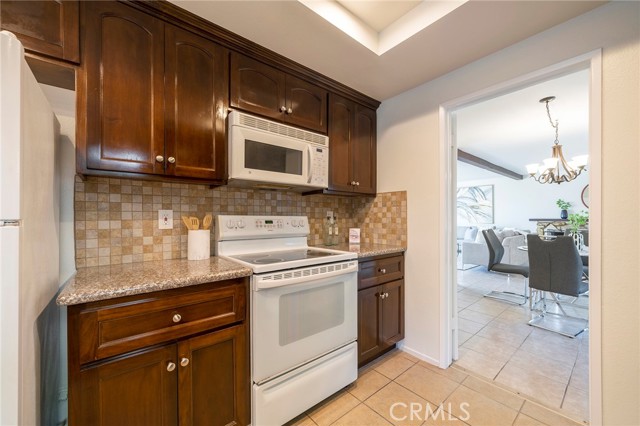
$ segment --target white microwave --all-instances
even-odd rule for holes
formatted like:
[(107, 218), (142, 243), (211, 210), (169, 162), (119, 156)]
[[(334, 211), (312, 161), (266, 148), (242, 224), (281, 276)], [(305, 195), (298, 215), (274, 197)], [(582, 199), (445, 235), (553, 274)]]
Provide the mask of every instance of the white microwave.
[(270, 189), (280, 189), (302, 191), (328, 188), (329, 140), (327, 136), (303, 130), (236, 111), (231, 111), (228, 116), (229, 186), (243, 186)]

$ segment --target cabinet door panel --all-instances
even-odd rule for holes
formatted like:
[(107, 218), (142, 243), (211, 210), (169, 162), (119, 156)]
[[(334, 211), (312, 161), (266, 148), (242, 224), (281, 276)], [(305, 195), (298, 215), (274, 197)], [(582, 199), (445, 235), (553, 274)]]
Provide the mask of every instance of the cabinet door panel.
[(365, 194), (376, 194), (376, 111), (357, 105), (356, 106), (354, 123), (355, 125), (352, 137), (352, 157), (353, 179), (359, 184), (355, 187), (355, 191)]
[(327, 133), (327, 91), (305, 81), (292, 76), (286, 76), (286, 94), (287, 106), (293, 112), (285, 114), (285, 121), (289, 123), (323, 133)]
[(249, 389), (247, 346), (244, 324), (190, 339), (179, 344), (178, 348), (179, 360), (188, 359), (189, 363), (185, 366), (179, 366), (180, 424), (205, 426), (244, 425), (249, 423), (248, 413)]
[[(113, 426), (130, 425), (177, 425), (177, 370), (167, 371), (168, 362), (176, 362), (176, 345), (168, 345), (104, 363), (97, 366), (86, 368), (80, 372), (77, 395), (71, 395), (71, 401), (79, 402), (70, 406), (70, 424), (79, 425)], [(71, 392), (75, 389), (72, 381)]]
[(162, 22), (150, 16), (119, 3), (111, 2), (88, 2), (82, 5), (86, 8), (86, 18), (83, 30), (84, 47), (83, 52), (86, 71), (87, 135), (86, 139), (88, 168), (107, 170), (158, 174), (164, 172), (164, 164), (156, 161), (156, 155), (164, 155), (163, 101), (164, 75), (164, 35)]
[(358, 361), (359, 365), (367, 361), (381, 350), (379, 337), (380, 311), (379, 286), (358, 291)]
[(41, 1), (3, 0), (0, 5), (0, 18), (1, 28), (12, 32), (18, 37), (27, 50), (44, 55), (77, 63), (79, 59), (79, 6), (77, 1), (63, 1), (47, 0)]
[(231, 53), (230, 106), (279, 120), (284, 117), (280, 107), (285, 107), (285, 74), (267, 65), (236, 53)]
[(330, 156), (329, 171), (329, 184), (328, 186), (330, 190), (351, 192), (354, 188), (351, 184), (351, 160), (350, 147), (351, 131), (353, 127), (354, 107), (354, 103), (336, 95), (330, 94), (329, 119), (330, 123), (329, 132)]
[(384, 345), (388, 347), (396, 343), (404, 338), (404, 285), (403, 279), (383, 285), (382, 291), (386, 296), (382, 302), (382, 312), (381, 339)]
[[(225, 176), (226, 152), (225, 127), (224, 116), (226, 108), (228, 72), (227, 52), (215, 43), (168, 24), (165, 33), (166, 40), (165, 59), (165, 118), (166, 134), (165, 138), (167, 173), (178, 176), (223, 180)], [(168, 158), (176, 159), (173, 164)]]

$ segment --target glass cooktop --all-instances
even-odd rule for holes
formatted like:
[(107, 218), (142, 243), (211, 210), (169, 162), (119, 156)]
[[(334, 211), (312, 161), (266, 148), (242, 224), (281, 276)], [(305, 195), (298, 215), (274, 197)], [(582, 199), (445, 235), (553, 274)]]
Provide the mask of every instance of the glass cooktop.
[(335, 256), (335, 253), (311, 249), (296, 249), (298, 250), (279, 251), (268, 253), (253, 253), (237, 255), (234, 255), (233, 258), (252, 264), (259, 265), (270, 264), (300, 260), (320, 258), (322, 257)]

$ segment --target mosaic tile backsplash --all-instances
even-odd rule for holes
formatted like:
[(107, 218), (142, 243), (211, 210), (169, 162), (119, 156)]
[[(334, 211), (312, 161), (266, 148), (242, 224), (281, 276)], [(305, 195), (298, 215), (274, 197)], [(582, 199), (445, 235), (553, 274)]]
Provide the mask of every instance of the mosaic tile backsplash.
[[(375, 198), (316, 195), (305, 196), (292, 192), (278, 192), (226, 187), (210, 188), (204, 185), (153, 182), (123, 179), (88, 177), (85, 181), (76, 176), (75, 189), (75, 221), (76, 267), (119, 264), (153, 260), (187, 258), (187, 231), (181, 220), (182, 215), (199, 217), (201, 221), (205, 214), (278, 215), (304, 215), (309, 217), (311, 231), (309, 245), (322, 245), (322, 224), (328, 210), (333, 211), (338, 220), (341, 242), (348, 242), (348, 227), (361, 227), (361, 242), (366, 243), (393, 245), (407, 247), (407, 197), (404, 191), (378, 194)], [(158, 230), (157, 218), (159, 209), (173, 210), (174, 229)], [(211, 248), (213, 252), (213, 229)]]

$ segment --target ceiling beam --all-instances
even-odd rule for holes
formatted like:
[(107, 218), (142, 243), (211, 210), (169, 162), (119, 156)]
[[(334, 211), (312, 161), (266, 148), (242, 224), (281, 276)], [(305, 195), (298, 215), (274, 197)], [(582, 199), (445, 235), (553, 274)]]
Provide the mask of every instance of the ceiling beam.
[(515, 180), (523, 180), (524, 176), (515, 172), (505, 168), (492, 163), (481, 158), (468, 153), (458, 149), (458, 161), (469, 164), (476, 167), (490, 171), (497, 174), (505, 176), (511, 178)]

